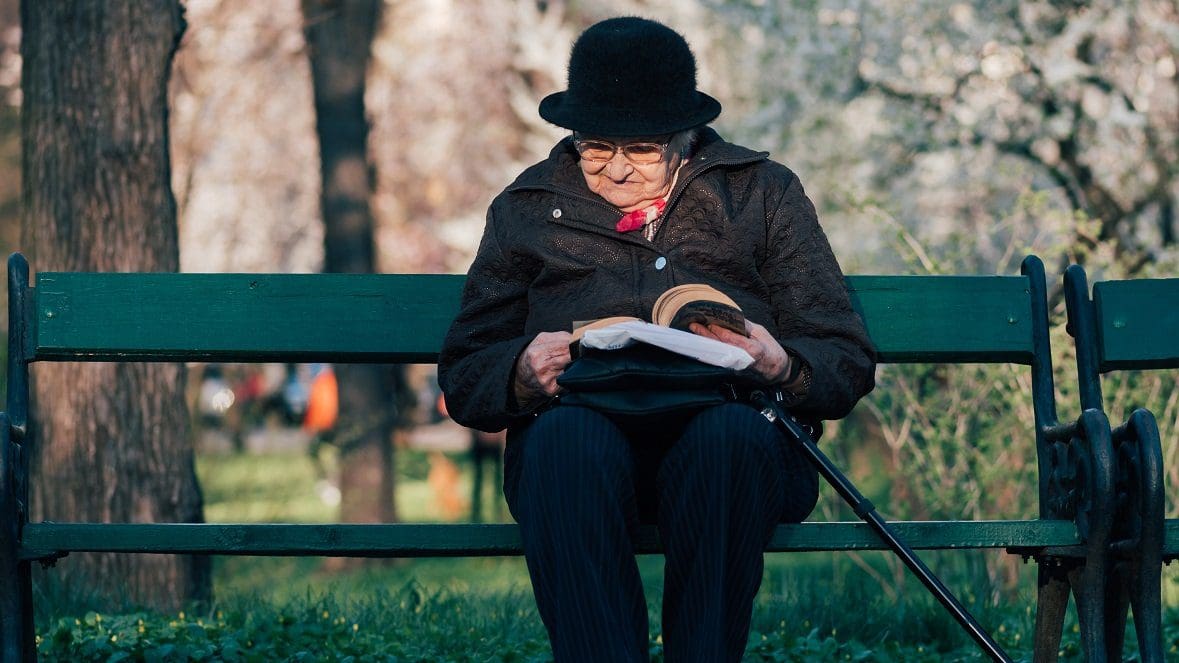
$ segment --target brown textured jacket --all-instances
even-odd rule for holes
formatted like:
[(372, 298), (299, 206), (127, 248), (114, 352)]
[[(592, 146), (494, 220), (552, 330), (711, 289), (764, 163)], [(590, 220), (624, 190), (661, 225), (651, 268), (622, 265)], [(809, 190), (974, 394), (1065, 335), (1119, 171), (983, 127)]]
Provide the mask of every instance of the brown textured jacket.
[(840, 269), (796, 174), (762, 154), (726, 142), (710, 129), (703, 129), (696, 152), (681, 171), (663, 219), (651, 243), (636, 232), (622, 234), (613, 229), (622, 212), (588, 190), (570, 139), (561, 141), (546, 160), (525, 170), (490, 206), (483, 238), (469, 273), (460, 310), (445, 339), (439, 362), (439, 377), (450, 415), (461, 424), (485, 431), (500, 430), (527, 413), (515, 406), (512, 386), (516, 359), (538, 332), (571, 330), (571, 322), (623, 314), (648, 319), (655, 299), (668, 288), (683, 283), (708, 283), (734, 298), (749, 319), (765, 326), (793, 356), (801, 357), (811, 369), (811, 389), (792, 409), (807, 418), (830, 419), (845, 417), (857, 400), (874, 387), (874, 352), (860, 318), (851, 307)]

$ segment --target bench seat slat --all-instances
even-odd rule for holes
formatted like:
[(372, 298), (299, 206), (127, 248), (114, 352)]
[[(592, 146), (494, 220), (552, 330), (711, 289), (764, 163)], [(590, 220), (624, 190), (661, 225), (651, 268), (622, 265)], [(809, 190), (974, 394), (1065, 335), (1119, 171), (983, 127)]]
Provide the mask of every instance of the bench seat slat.
[[(257, 555), (278, 556), (296, 555), (409, 557), (418, 556), (493, 556), (522, 554), (517, 525), (507, 524), (383, 524), (379, 525), (317, 524), (125, 524), (29, 523), (23, 530), (21, 558), (38, 559), (60, 552), (86, 551)], [(1073, 523), (1066, 521), (1035, 520), (1029, 521), (892, 522), (899, 536), (915, 549), (1067, 547), (1082, 542)], [(858, 522), (808, 523), (777, 526), (768, 551), (883, 550), (888, 549), (864, 523)], [(637, 545), (638, 552), (650, 553), (659, 551), (657, 530), (652, 526), (642, 527)]]

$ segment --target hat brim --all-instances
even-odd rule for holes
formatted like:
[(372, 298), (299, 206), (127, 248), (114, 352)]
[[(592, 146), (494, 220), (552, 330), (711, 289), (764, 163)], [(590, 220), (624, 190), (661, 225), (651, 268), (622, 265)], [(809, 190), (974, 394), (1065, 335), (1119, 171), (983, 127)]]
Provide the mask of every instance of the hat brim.
[(540, 103), (539, 113), (542, 118), (555, 125), (576, 131), (611, 137), (650, 136), (674, 133), (702, 126), (716, 118), (721, 113), (721, 104), (711, 96), (697, 91), (697, 102), (692, 108), (677, 108), (673, 114), (662, 109), (648, 108), (606, 108), (599, 105), (578, 105), (570, 102), (566, 90), (546, 96)]

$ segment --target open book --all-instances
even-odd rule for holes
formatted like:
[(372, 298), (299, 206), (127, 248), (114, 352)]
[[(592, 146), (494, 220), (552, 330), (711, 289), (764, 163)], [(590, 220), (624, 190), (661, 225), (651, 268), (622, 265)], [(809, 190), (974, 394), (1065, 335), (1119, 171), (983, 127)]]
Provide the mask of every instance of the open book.
[(747, 337), (745, 318), (741, 310), (733, 300), (711, 286), (700, 284), (685, 284), (669, 289), (658, 298), (652, 309), (652, 323), (630, 316), (616, 316), (585, 322), (574, 322), (572, 348), (576, 357), (580, 347), (609, 350), (628, 346), (638, 342), (650, 344), (713, 365), (740, 370), (750, 365), (754, 359), (743, 349), (687, 331), (691, 323), (715, 324)]
[[(702, 284), (683, 284), (666, 290), (654, 303), (650, 322), (655, 325), (676, 329), (687, 332), (691, 323), (714, 324), (748, 337), (743, 313), (737, 304), (725, 294), (710, 286)], [(640, 320), (631, 316), (615, 316), (589, 321), (573, 322), (573, 341), (577, 342), (586, 331), (607, 327), (622, 322)]]

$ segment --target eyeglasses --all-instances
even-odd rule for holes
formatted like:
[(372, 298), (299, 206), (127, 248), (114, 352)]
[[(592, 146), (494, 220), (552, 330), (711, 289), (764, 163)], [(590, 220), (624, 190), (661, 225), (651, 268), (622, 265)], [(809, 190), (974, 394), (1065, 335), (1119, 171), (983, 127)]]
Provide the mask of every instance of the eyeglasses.
[(610, 161), (620, 150), (626, 159), (637, 165), (651, 165), (661, 161), (670, 142), (659, 143), (651, 142), (632, 142), (619, 145), (604, 140), (594, 139), (585, 139), (574, 137), (574, 144), (581, 158), (594, 164), (604, 164)]

